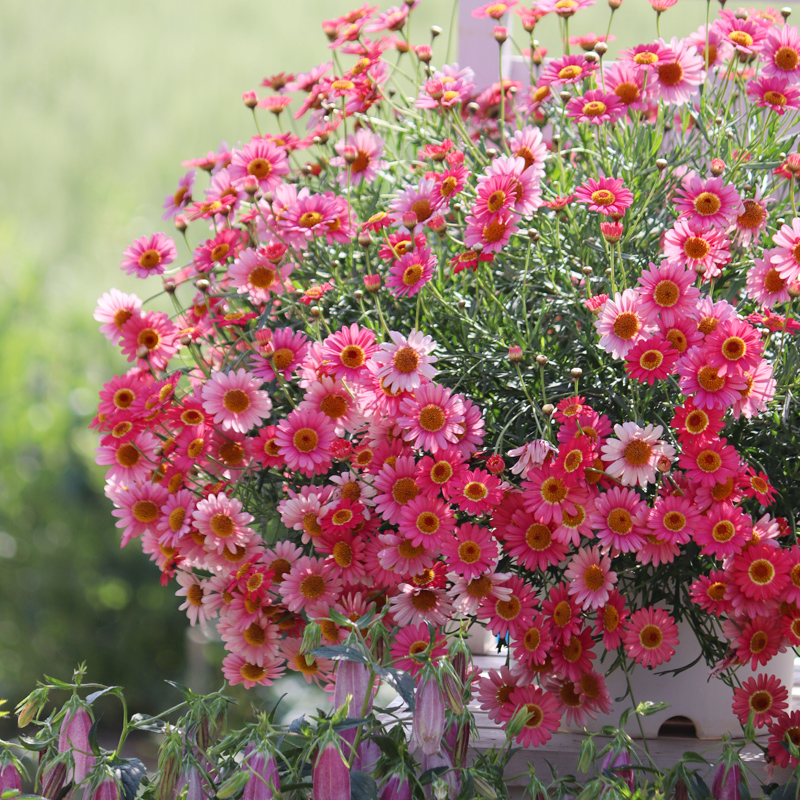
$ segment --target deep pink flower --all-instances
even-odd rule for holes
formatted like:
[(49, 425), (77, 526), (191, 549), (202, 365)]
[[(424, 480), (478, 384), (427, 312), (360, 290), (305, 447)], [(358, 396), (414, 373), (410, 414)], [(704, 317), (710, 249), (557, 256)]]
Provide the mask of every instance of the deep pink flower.
[(590, 178), (575, 190), (575, 197), (578, 202), (584, 202), (589, 204), (589, 210), (597, 212), (607, 216), (622, 216), (633, 201), (633, 194), (624, 187), (622, 179), (601, 177), (598, 179)]
[(167, 266), (173, 262), (177, 256), (174, 240), (162, 233), (155, 233), (149, 237), (144, 236), (136, 240), (125, 250), (121, 266), (123, 271), (138, 278), (146, 278), (152, 275), (158, 275), (163, 273)]
[(570, 99), (566, 107), (566, 115), (578, 121), (598, 126), (604, 123), (613, 122), (625, 115), (627, 108), (614, 93), (609, 94), (599, 89), (588, 90), (584, 95)]
[(648, 607), (633, 613), (625, 626), (623, 638), (626, 654), (636, 662), (646, 667), (654, 667), (670, 660), (675, 651), (674, 646), (678, 644), (677, 627), (673, 619), (663, 608)]

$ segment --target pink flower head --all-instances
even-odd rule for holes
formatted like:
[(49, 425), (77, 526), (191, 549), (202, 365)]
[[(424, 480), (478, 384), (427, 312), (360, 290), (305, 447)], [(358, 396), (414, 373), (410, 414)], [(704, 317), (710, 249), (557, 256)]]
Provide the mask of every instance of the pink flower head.
[(331, 420), (322, 412), (302, 409), (296, 409), (285, 419), (279, 422), (275, 440), (279, 454), (284, 458), (289, 469), (298, 470), (307, 475), (320, 474), (327, 471), (332, 461), (329, 449), (335, 438), (335, 428)]
[(650, 263), (648, 270), (643, 271), (638, 280), (639, 288), (639, 302), (642, 316), (648, 321), (654, 321), (659, 317), (665, 325), (673, 325), (678, 320), (692, 313), (699, 295), (699, 289), (693, 286), (695, 275), (679, 262), (665, 261), (658, 265)]
[(545, 67), (539, 81), (540, 85), (555, 86), (580, 83), (599, 69), (598, 63), (589, 60), (582, 54), (574, 54), (551, 60)]
[(343, 170), (337, 175), (337, 181), (341, 187), (347, 186), (348, 179), (353, 186), (359, 186), (362, 181), (367, 184), (373, 182), (378, 176), (378, 171), (386, 167), (387, 163), (381, 159), (385, 143), (383, 138), (363, 127), (345, 139), (336, 143), (335, 148), (338, 156), (329, 160), (331, 165), (339, 167)]
[[(522, 747), (537, 747), (549, 741), (560, 724), (557, 702), (553, 695), (546, 692), (540, 687), (533, 685), (529, 686), (519, 686), (511, 692), (510, 701), (513, 705), (515, 710), (522, 710), (527, 714), (521, 732), (516, 736), (516, 740)], [(559, 0), (559, 2), (568, 2), (578, 5), (577, 0)]]
[(222, 492), (199, 501), (193, 513), (193, 519), (199, 533), (205, 537), (203, 546), (210, 552), (222, 554), (227, 550), (233, 553), (240, 547), (247, 546), (253, 531), (248, 527), (253, 520), (253, 516), (243, 510), (242, 504), (237, 498), (229, 497)]
[(608, 474), (628, 486), (644, 486), (655, 481), (655, 464), (662, 458), (672, 459), (675, 454), (675, 448), (659, 439), (663, 431), (662, 426), (647, 425), (644, 429), (632, 422), (627, 422), (622, 425), (616, 425), (614, 429), (617, 438), (609, 438), (601, 449), (603, 461), (607, 463), (605, 469)]
[(743, 726), (747, 724), (752, 712), (754, 728), (759, 728), (768, 724), (781, 714), (788, 706), (788, 690), (775, 675), (760, 674), (744, 681), (741, 686), (734, 689), (733, 710)]
[(162, 233), (155, 233), (149, 237), (144, 236), (136, 240), (125, 250), (121, 266), (123, 271), (138, 278), (146, 278), (152, 275), (158, 275), (163, 273), (167, 266), (173, 262), (177, 256), (174, 240)]
[(680, 377), (679, 381), (681, 392), (686, 396), (692, 396), (694, 404), (697, 408), (725, 410), (741, 398), (741, 392), (747, 388), (747, 379), (742, 375), (727, 372), (726, 375), (719, 375), (718, 371), (710, 364), (704, 348), (695, 347), (688, 350), (678, 361), (676, 369)]
[(448, 491), (450, 501), (469, 514), (478, 515), (485, 513), (502, 501), (501, 480), (482, 469), (466, 470), (453, 481)]
[(767, 754), (781, 768), (796, 767), (798, 759), (793, 756), (787, 746), (788, 741), (794, 744), (800, 741), (800, 710), (789, 713), (783, 712), (777, 715), (773, 722), (769, 723), (769, 739), (767, 749)]
[(694, 532), (694, 540), (701, 548), (701, 552), (705, 555), (712, 555), (719, 559), (730, 556), (742, 551), (746, 542), (746, 536), (752, 528), (752, 521), (739, 508), (724, 502), (713, 505), (699, 521)]
[(800, 218), (793, 218), (791, 225), (785, 224), (780, 229), (773, 237), (775, 248), (770, 251), (770, 259), (781, 278), (791, 283), (800, 279)]
[(663, 609), (650, 607), (634, 612), (626, 624), (623, 637), (626, 654), (636, 662), (646, 667), (654, 667), (670, 660), (678, 643), (677, 627), (672, 617)]
[(702, 486), (712, 487), (717, 483), (723, 483), (730, 477), (735, 475), (739, 467), (739, 456), (735, 448), (727, 443), (727, 438), (708, 438), (691, 441), (684, 445), (684, 449), (679, 458), (679, 466), (686, 471), (686, 475), (692, 482)]
[(682, 545), (691, 540), (692, 533), (700, 521), (700, 513), (693, 502), (687, 496), (670, 495), (658, 497), (647, 519), (647, 525), (656, 537), (665, 542), (672, 544)]
[(120, 518), (115, 527), (122, 528), (121, 546), (125, 546), (131, 538), (137, 538), (149, 531), (155, 531), (161, 516), (161, 509), (167, 501), (169, 494), (166, 488), (158, 484), (145, 482), (138, 485), (131, 485), (126, 492), (119, 492), (114, 500), (118, 508), (112, 511), (112, 515)]
[[(479, 201), (481, 197), (488, 206), (485, 213), (479, 212), (475, 215), (483, 219), (486, 215), (500, 213), (507, 208), (521, 215), (529, 215), (541, 206), (542, 202), (539, 181), (542, 173), (540, 164), (536, 162), (536, 158), (532, 152), (527, 159), (523, 156), (530, 151), (526, 146), (518, 150), (522, 155), (495, 157), (486, 170), (485, 174), (478, 177), (478, 185)], [(494, 194), (497, 190), (509, 195), (498, 203), (498, 197)], [(535, 140), (528, 136), (532, 147), (536, 148)]]
[(290, 170), (288, 159), (285, 150), (272, 142), (255, 136), (242, 150), (234, 150), (231, 154), (231, 161), (228, 171), (231, 179), (236, 187), (244, 184), (245, 178), (251, 176), (256, 179), (262, 192), (274, 191), (282, 181), (282, 176), (287, 175)]
[(674, 372), (674, 368), (679, 356), (678, 351), (673, 348), (670, 342), (653, 337), (649, 339), (643, 339), (627, 352), (626, 359), (626, 371), (634, 379), (652, 386), (658, 380), (662, 380)]
[(228, 269), (228, 273), (232, 286), (236, 288), (239, 294), (247, 295), (253, 304), (260, 305), (266, 303), (272, 295), (281, 295), (284, 291), (284, 287), (293, 268), (291, 263), (279, 268), (273, 261), (265, 248), (254, 249), (250, 248), (244, 250)]
[(625, 601), (617, 589), (613, 589), (610, 593), (607, 603), (599, 608), (594, 632), (601, 635), (603, 647), (607, 650), (616, 650), (622, 642), (622, 634), (624, 625), (629, 613), (625, 606)]
[(455, 518), (452, 510), (442, 499), (423, 496), (418, 496), (402, 507), (400, 515), (398, 529), (400, 534), (408, 539), (414, 547), (423, 546), (427, 549), (436, 552), (440, 549), (440, 542), (455, 528)]
[(648, 83), (648, 92), (652, 91), (656, 97), (668, 104), (677, 106), (689, 104), (705, 79), (704, 60), (697, 52), (696, 47), (674, 37), (668, 45), (660, 39), (659, 43), (666, 45), (672, 54), (671, 58), (660, 60), (656, 65), (652, 83)]
[(395, 331), (388, 332), (392, 343), (382, 343), (379, 350), (373, 355), (373, 361), (379, 366), (375, 373), (385, 387), (393, 391), (411, 391), (418, 388), (422, 382), (432, 381), (438, 371), (432, 365), (437, 361), (437, 357), (431, 355), (436, 346), (431, 337), (413, 329), (407, 338)]
[(781, 116), (788, 110), (797, 110), (800, 106), (800, 89), (791, 81), (785, 77), (779, 76), (769, 77), (762, 75), (748, 82), (747, 87), (747, 96), (754, 101), (758, 107), (767, 108)]
[(612, 562), (610, 557), (601, 555), (600, 546), (589, 548), (580, 548), (570, 562), (564, 574), (565, 578), (570, 581), (569, 594), (574, 597), (575, 602), (583, 607), (584, 611), (597, 608), (605, 605), (616, 581), (617, 573), (611, 570)]
[(704, 349), (707, 355), (707, 364), (716, 369), (719, 376), (726, 376), (729, 372), (736, 374), (752, 371), (761, 360), (763, 349), (763, 341), (760, 335), (749, 323), (739, 319), (723, 320), (712, 333), (707, 336), (704, 342)]
[(730, 568), (733, 576), (733, 585), (749, 600), (761, 601), (782, 598), (787, 586), (790, 582), (789, 573), (792, 565), (784, 550), (763, 542), (751, 546), (733, 557)]
[(178, 186), (173, 194), (167, 195), (162, 206), (165, 210), (162, 219), (166, 220), (174, 216), (188, 205), (192, 199), (192, 191), (194, 183), (196, 171), (193, 169), (187, 172), (179, 181)]
[(328, 336), (323, 343), (322, 356), (329, 371), (338, 379), (349, 380), (358, 382), (362, 371), (366, 369), (366, 365), (378, 348), (375, 342), (375, 333), (369, 328), (361, 328), (354, 323), (349, 327), (343, 327), (338, 331)]
[(628, 61), (620, 60), (606, 68), (604, 72), (605, 78), (605, 88), (616, 96), (626, 109), (639, 110), (644, 110), (646, 106), (644, 95), (644, 73), (633, 64)]
[(267, 687), (284, 675), (285, 669), (283, 665), (283, 659), (265, 660), (264, 665), (250, 664), (244, 657), (235, 653), (229, 653), (223, 661), (222, 669), (224, 677), (231, 685), (243, 684), (246, 690), (258, 685)]
[(733, 184), (725, 184), (722, 177), (715, 177), (704, 179), (694, 173), (690, 173), (684, 179), (680, 188), (676, 190), (674, 197), (675, 205), (681, 216), (698, 222), (704, 227), (714, 226), (724, 228), (733, 223), (737, 217), (745, 211), (740, 195)]
[(646, 503), (631, 489), (614, 486), (607, 492), (596, 498), (594, 511), (590, 518), (592, 526), (597, 532), (597, 538), (605, 547), (613, 547), (622, 552), (636, 552), (642, 545), (647, 532), (646, 524), (648, 509)]
[(467, 247), (473, 247), (479, 243), (482, 247), (482, 252), (487, 253), (499, 252), (510, 240), (511, 236), (519, 230), (515, 223), (517, 219), (516, 214), (506, 211), (489, 216), (482, 220), (473, 215), (467, 216), (464, 242)]
[(647, 72), (649, 81), (660, 64), (674, 62), (674, 52), (662, 41), (638, 45), (633, 48), (619, 51), (620, 61), (631, 62), (639, 72)]
[(788, 287), (788, 282), (781, 277), (771, 259), (772, 251), (766, 251), (763, 258), (755, 258), (753, 266), (748, 270), (746, 282), (747, 296), (756, 301), (764, 308), (771, 309), (777, 304), (788, 302), (789, 298)]
[(735, 630), (733, 646), (736, 650), (736, 655), (739, 662), (743, 664), (749, 663), (752, 670), (758, 669), (758, 665), (766, 665), (770, 659), (778, 653), (782, 643), (781, 618), (774, 616), (758, 616), (747, 621), (741, 630)]
[[(604, 123), (615, 121), (626, 114), (627, 108), (613, 92), (609, 94), (599, 89), (591, 89), (581, 96), (573, 98), (566, 105), (566, 115), (578, 121), (598, 126)], [(590, 206), (591, 210), (597, 210)]]
[(280, 592), (287, 610), (294, 612), (306, 611), (311, 616), (324, 616), (330, 607), (338, 600), (343, 585), (337, 574), (337, 569), (333, 563), (303, 556), (293, 564), (289, 572), (285, 574), (280, 585)]
[(584, 202), (589, 204), (589, 210), (600, 213), (606, 216), (622, 216), (633, 201), (633, 194), (624, 187), (622, 179), (601, 177), (598, 179), (590, 178), (575, 190), (575, 197), (578, 202)]
[(600, 337), (599, 345), (616, 358), (623, 358), (632, 347), (653, 330), (653, 326), (646, 321), (642, 311), (642, 305), (638, 294), (632, 289), (626, 289), (622, 294), (616, 293), (613, 300), (608, 299), (594, 325)]
[(123, 326), (133, 317), (141, 314), (142, 301), (134, 294), (125, 294), (116, 289), (111, 289), (111, 291), (103, 294), (98, 300), (98, 304), (94, 314), (94, 319), (101, 323), (100, 330), (102, 334), (114, 344), (118, 344), (121, 338)]
[(435, 180), (424, 178), (419, 180), (417, 187), (407, 187), (401, 190), (398, 197), (391, 201), (390, 207), (394, 213), (393, 220), (401, 232), (406, 231), (416, 233), (421, 232), (423, 224), (436, 213), (442, 204), (441, 198), (437, 196)]
[(477, 18), (491, 18), (497, 20), (501, 19), (505, 13), (517, 4), (518, 0), (506, 0), (503, 2), (490, 2), (472, 11), (472, 17)]
[(401, 404), (397, 424), (406, 431), (404, 438), (416, 447), (436, 452), (446, 450), (453, 444), (457, 443), (463, 430), (465, 408), (460, 396), (454, 395), (450, 389), (440, 385), (431, 383), (422, 385), (415, 390), (413, 397), (404, 399)]
[(390, 651), (391, 658), (394, 666), (408, 672), (415, 678), (423, 667), (423, 657), (427, 652), (431, 661), (435, 663), (447, 653), (446, 639), (436, 630), (432, 639), (428, 626), (424, 622), (419, 624), (407, 626), (399, 630), (393, 640)]
[(664, 254), (666, 258), (694, 270), (699, 266), (706, 268), (705, 280), (719, 276), (722, 267), (730, 262), (730, 242), (726, 234), (719, 229), (706, 227), (696, 219), (678, 219), (671, 230), (666, 232), (664, 240)]
[(759, 53), (765, 42), (767, 35), (767, 28), (759, 22), (751, 18), (738, 19), (733, 13), (720, 16), (713, 24), (729, 44), (733, 46), (737, 53), (748, 55)]
[(487, 529), (470, 523), (463, 523), (454, 530), (454, 538), (442, 538), (440, 548), (442, 554), (445, 558), (448, 568), (469, 581), (482, 575), (493, 568), (496, 563), (498, 555), (497, 543)]
[(386, 285), (396, 297), (411, 297), (418, 293), (427, 282), (431, 280), (437, 259), (428, 247), (421, 247), (408, 252), (395, 261), (390, 267)]
[(260, 390), (261, 381), (249, 375), (245, 369), (240, 369), (230, 373), (214, 372), (202, 388), (203, 410), (210, 415), (214, 415), (214, 422), (224, 429), (246, 433), (268, 416), (272, 407), (272, 403), (267, 392)]

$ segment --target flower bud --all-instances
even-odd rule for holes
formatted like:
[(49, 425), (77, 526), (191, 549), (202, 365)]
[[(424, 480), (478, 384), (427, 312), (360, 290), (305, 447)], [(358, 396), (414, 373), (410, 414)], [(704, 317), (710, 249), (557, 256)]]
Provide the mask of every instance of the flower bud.
[(16, 710), (18, 717), (17, 724), (19, 728), (24, 728), (34, 719), (46, 704), (49, 690), (44, 686), (34, 690), (22, 701), (17, 705)]
[(322, 746), (313, 765), (312, 776), (314, 800), (350, 800), (351, 792), (350, 772), (337, 743), (334, 739), (329, 738)]
[(570, 374), (573, 379), (576, 380), (581, 377), (582, 373), (582, 369), (578, 367), (577, 367), (570, 369)]
[(246, 107), (253, 109), (258, 105), (258, 100), (257, 95), (255, 91), (247, 91), (242, 94), (242, 100)]
[(718, 765), (714, 774), (711, 790), (712, 796), (717, 800), (741, 800), (742, 795), (739, 788), (739, 784), (743, 778), (740, 767), (737, 763), (727, 767), (723, 760)]
[(155, 796), (156, 800), (172, 800), (179, 779), (181, 767), (181, 745), (179, 735), (175, 731), (167, 736), (159, 751), (157, 784)]
[(663, 158), (658, 158), (655, 162), (655, 166), (662, 172), (668, 166), (668, 162)]
[(423, 675), (416, 689), (416, 708), (413, 719), (410, 743), (410, 750), (422, 749), (423, 753), (427, 755), (432, 755), (439, 752), (445, 724), (445, 701), (442, 691), (433, 675), (429, 673)]
[(444, 95), (444, 86), (440, 79), (430, 79), (425, 84), (425, 91), (433, 100), (440, 100)]
[(785, 22), (791, 14), (793, 10), (789, 7), (784, 7), (780, 9), (780, 12), (784, 20)]
[(432, 59), (432, 48), (428, 45), (419, 45), (416, 49), (417, 56), (421, 62), (425, 63), (429, 63)]
[(19, 772), (14, 763), (9, 763), (0, 768), (0, 794), (7, 791), (12, 790), (21, 791), (21, 780)]
[(545, 365), (549, 362), (547, 358), (544, 354), (540, 354), (536, 356), (536, 362), (540, 367)]
[(722, 175), (726, 167), (725, 163), (722, 159), (718, 158), (711, 159), (710, 168), (711, 174), (715, 177)]
[(66, 764), (64, 760), (58, 760), (45, 769), (41, 779), (41, 795), (49, 800), (55, 800), (62, 790), (66, 782), (67, 768)]
[(84, 780), (95, 764), (96, 760), (92, 753), (89, 738), (89, 733), (93, 723), (86, 707), (78, 706), (74, 709), (69, 711), (62, 722), (59, 735), (58, 752), (63, 753), (71, 751), (74, 767), (68, 771), (67, 780), (79, 783)]
[(275, 795), (275, 791), (280, 791), (280, 779), (276, 762), (274, 756), (258, 751), (254, 751), (254, 746), (251, 742), (245, 752), (245, 768), (250, 772), (250, 777), (244, 788), (242, 800), (271, 800)]
[(89, 796), (89, 800), (120, 800), (120, 794), (118, 782), (111, 774), (106, 774)]
[(381, 284), (381, 279), (380, 275), (368, 275), (364, 276), (364, 283), (366, 291), (371, 293), (375, 293), (379, 291)]
[(541, 409), (543, 414), (547, 417), (551, 416), (555, 410), (553, 405), (549, 403), (543, 405)]
[(473, 780), (476, 791), (479, 793), (481, 797), (487, 798), (487, 800), (497, 800), (498, 796), (492, 786), (483, 778), (477, 775), (473, 775)]
[(600, 223), (601, 233), (606, 241), (613, 244), (620, 240), (624, 231), (624, 226), (619, 222), (607, 222), (605, 223)]
[(787, 292), (792, 299), (800, 298), (800, 281), (793, 281), (787, 285)]
[(443, 216), (439, 215), (435, 215), (428, 220), (427, 224), (429, 228), (438, 234), (444, 233), (446, 229), (446, 222)]
[(617, 769), (632, 764), (629, 752), (626, 750), (622, 750), (615, 755), (612, 749), (605, 757), (601, 766), (601, 771), (607, 770), (613, 772), (613, 774), (625, 782), (630, 790), (633, 791), (634, 785), (634, 774), (632, 770)]
[(412, 800), (411, 787), (408, 780), (394, 774), (387, 782), (379, 796), (379, 800)]
[(442, 688), (449, 707), (453, 714), (460, 715), (464, 712), (464, 707), (461, 688), (454, 675), (450, 674), (446, 670), (442, 676)]
[[(335, 709), (340, 709), (347, 701), (349, 695), (350, 699), (348, 715), (352, 717), (360, 717), (364, 708), (364, 704), (370, 691), (369, 669), (361, 662), (341, 660), (338, 664), (336, 671), (333, 699), (333, 705)], [(370, 695), (366, 710), (367, 714), (371, 709), (373, 699)]]
[(418, 223), (418, 218), (416, 212), (412, 210), (403, 213), (402, 218), (402, 222), (403, 226), (410, 230), (414, 228)]
[(520, 363), (523, 359), (523, 355), (522, 348), (518, 345), (514, 345), (509, 348), (509, 353), (508, 357), (511, 364), (515, 364)]
[(487, 469), (492, 475), (499, 475), (503, 473), (505, 469), (505, 463), (502, 457), (498, 454), (494, 454), (488, 458), (486, 463)]
[(608, 45), (604, 42), (596, 42), (593, 49), (598, 55), (602, 57), (608, 50)]
[(503, 26), (494, 26), (494, 37), (496, 41), (500, 44), (504, 43), (508, 38), (508, 31), (507, 27)]

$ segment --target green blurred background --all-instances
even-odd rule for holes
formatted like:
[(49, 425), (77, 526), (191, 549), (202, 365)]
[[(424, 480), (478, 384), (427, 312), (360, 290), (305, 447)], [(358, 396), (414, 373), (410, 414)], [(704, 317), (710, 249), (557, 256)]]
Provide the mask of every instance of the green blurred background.
[[(95, 437), (88, 429), (100, 385), (128, 365), (97, 331), (92, 315), (98, 297), (113, 286), (147, 297), (148, 288), (119, 272), (121, 253), (135, 237), (171, 226), (161, 222), (161, 203), (184, 172), (179, 162), (216, 149), (223, 138), (232, 146), (254, 134), (252, 119), (240, 101), (242, 91), (258, 88), (263, 77), (282, 71), (305, 71), (330, 56), (319, 22), (350, 10), (352, 0), (225, 0), (136, 0), (127, 3), (96, 0), (3, 0), (0, 16), (0, 102), (0, 590), (0, 696), (16, 703), (45, 672), (63, 679), (84, 659), (92, 680), (124, 685), (133, 709), (153, 713), (167, 703), (165, 678), (187, 681), (199, 689), (219, 687), (220, 648), (189, 642), (185, 619), (171, 590), (160, 587), (158, 571), (135, 546), (121, 551), (109, 503), (103, 495), (103, 470), (93, 464)], [(646, 0), (625, 0), (611, 30), (619, 37), (610, 51), (655, 37), (655, 15)], [(430, 24), (440, 24), (446, 32), (436, 44), (434, 64), (443, 64), (454, 0), (423, 0), (412, 16), (412, 42), (428, 43)], [(682, 0), (662, 17), (662, 35), (687, 34), (705, 20), (706, 2)], [(605, 32), (609, 10), (605, 0), (574, 17), (569, 33)], [(555, 20), (544, 20), (535, 35), (554, 54), (558, 54)], [(491, 21), (486, 21), (487, 47), (493, 47)]]

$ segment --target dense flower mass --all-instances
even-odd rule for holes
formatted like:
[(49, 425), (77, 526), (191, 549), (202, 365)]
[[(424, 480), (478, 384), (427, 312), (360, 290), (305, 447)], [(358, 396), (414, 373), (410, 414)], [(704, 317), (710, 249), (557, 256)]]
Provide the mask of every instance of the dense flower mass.
[[(357, 641), (389, 666), (412, 673), (420, 698), (412, 738), (429, 767), (461, 765), (457, 742), (470, 739), (462, 702), (472, 697), (523, 746), (544, 744), (563, 720), (579, 725), (614, 706), (601, 673), (600, 648), (648, 669), (670, 662), (678, 642), (677, 618), (701, 630), (706, 656), (724, 677), (743, 664), (758, 667), (800, 641), (800, 555), (790, 489), (796, 468), (798, 351), (792, 301), (800, 294), (800, 219), (796, 215), (796, 156), (777, 169), (777, 133), (796, 121), (799, 36), (780, 21), (726, 12), (688, 39), (642, 43), (601, 69), (607, 37), (590, 38), (586, 53), (530, 58), (531, 86), (506, 78), (485, 88), (464, 64), (433, 65), (439, 50), (405, 42), (413, 2), (382, 14), (367, 6), (325, 26), (338, 59), (248, 104), (280, 118), (294, 89), (304, 133), (268, 132), (266, 115), (252, 140), (193, 163), (211, 173), (204, 191), (189, 172), (164, 206), (186, 238), (182, 254), (164, 233), (136, 240), (124, 253), (122, 269), (141, 278), (157, 274), (179, 310), (172, 317), (114, 289), (100, 299), (95, 318), (132, 367), (103, 386), (94, 425), (123, 544), (136, 539), (178, 593), (193, 625), (216, 625), (227, 652), (222, 670), (230, 684), (269, 685), (291, 669), (316, 685), (341, 687), (327, 648)], [(762, 676), (737, 688), (732, 710), (779, 738), (793, 723), (784, 711), (786, 688)], [(461, 633), (472, 624), (496, 635), (509, 666), (480, 675), (458, 660)], [(527, 32), (539, 17), (554, 12), (563, 26), (589, 2), (561, 0), (518, 11)], [(410, 99), (394, 85), (396, 58), (414, 59), (421, 82)], [(475, 16), (499, 20), (516, 3), (482, 5)], [(733, 113), (749, 134), (733, 134)]]

